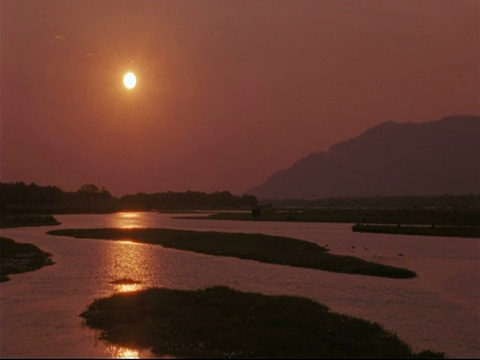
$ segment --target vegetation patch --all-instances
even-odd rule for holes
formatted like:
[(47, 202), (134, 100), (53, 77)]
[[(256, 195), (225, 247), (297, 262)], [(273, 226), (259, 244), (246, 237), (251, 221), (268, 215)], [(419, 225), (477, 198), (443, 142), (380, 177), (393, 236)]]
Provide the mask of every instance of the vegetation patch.
[(48, 253), (41, 250), (35, 245), (26, 243), (18, 243), (13, 240), (8, 238), (0, 237), (0, 282), (4, 282), (9, 280), (7, 275), (32, 271), (39, 269), (44, 266), (52, 265), (51, 254)]
[(142, 282), (133, 279), (127, 278), (119, 278), (121, 279), (117, 279), (110, 282), (111, 284), (120, 285), (130, 285), (139, 284)]
[(222, 220), (255, 221), (300, 222), (357, 223), (351, 228), (355, 232), (386, 233), (395, 234), (442, 236), (457, 237), (480, 237), (480, 209), (475, 207), (463, 209), (333, 209), (292, 209), (264, 208), (256, 207), (250, 212), (221, 212), (204, 216), (178, 216), (177, 218), (187, 219)]
[(356, 232), (379, 233), (415, 235), (436, 236), (463, 237), (480, 238), (480, 227), (476, 226), (408, 226), (399, 224), (395, 225), (363, 224), (357, 224), (352, 227), (352, 231)]
[(0, 212), (16, 214), (33, 213), (53, 213), (57, 214), (84, 213), (109, 213), (117, 211), (148, 211), (152, 210), (163, 211), (187, 211), (211, 209), (250, 209), (257, 204), (257, 199), (251, 195), (236, 196), (227, 191), (208, 193), (195, 191), (151, 193), (153, 194), (140, 193), (125, 195), (120, 198), (112, 195), (105, 187), (94, 184), (84, 184), (76, 191), (65, 191), (55, 186), (41, 186), (34, 183), (28, 184), (22, 182), (0, 183)]
[(182, 218), (190, 218), (216, 220), (266, 221), (295, 222), (320, 222), (343, 223), (382, 224), (397, 224), (462, 227), (475, 226), (480, 226), (480, 208), (475, 207), (460, 209), (432, 209), (428, 208), (406, 209), (358, 208), (335, 208), (321, 209), (256, 207), (250, 212), (221, 212), (202, 217), (186, 216)]
[(412, 278), (416, 276), (414, 272), (407, 269), (399, 268), (366, 261), (355, 257), (330, 254), (329, 249), (310, 242), (287, 237), (258, 234), (206, 232), (170, 229), (150, 228), (123, 229), (113, 228), (105, 228), (101, 229), (62, 229), (49, 231), (48, 234), (85, 238), (117, 240), (126, 240), (161, 245), (161, 246), (211, 255), (233, 257), (268, 263), (315, 269), (334, 272), (396, 278)]
[(324, 305), (304, 298), (287, 296), (268, 296), (256, 293), (241, 292), (225, 287), (214, 287), (201, 290), (193, 291), (153, 288), (137, 292), (116, 294), (110, 297), (97, 299), (80, 315), (90, 327), (102, 330), (101, 339), (122, 346), (148, 348), (157, 356), (169, 356), (191, 358), (444, 358), (445, 354), (428, 350), (413, 354), (410, 346), (398, 338), (394, 333), (387, 331), (378, 324), (344, 315), (333, 313)]
[(26, 215), (10, 215), (0, 214), (0, 228), (13, 228), (17, 227), (38, 226), (45, 226), (58, 225), (61, 223), (51, 215), (34, 215), (30, 214)]

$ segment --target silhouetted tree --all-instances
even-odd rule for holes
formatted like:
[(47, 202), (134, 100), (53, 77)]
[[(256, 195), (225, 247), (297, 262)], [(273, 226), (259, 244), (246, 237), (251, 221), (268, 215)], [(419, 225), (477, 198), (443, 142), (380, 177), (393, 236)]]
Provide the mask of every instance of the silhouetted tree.
[(86, 207), (89, 208), (93, 207), (98, 206), (98, 202), (103, 201), (105, 209), (107, 206), (107, 202), (112, 196), (108, 190), (104, 187), (100, 187), (95, 184), (86, 184), (81, 186), (77, 193), (81, 195), (86, 201)]
[(252, 215), (254, 219), (259, 219), (261, 216), (261, 211), (260, 207), (256, 206), (255, 205), (252, 209)]

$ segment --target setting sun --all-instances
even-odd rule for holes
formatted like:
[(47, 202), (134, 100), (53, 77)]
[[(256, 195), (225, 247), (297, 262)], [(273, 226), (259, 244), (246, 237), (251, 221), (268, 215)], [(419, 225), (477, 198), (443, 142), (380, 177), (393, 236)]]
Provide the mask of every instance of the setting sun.
[(137, 82), (135, 74), (131, 72), (129, 72), (124, 75), (123, 80), (124, 86), (128, 89), (132, 89), (136, 86), (136, 82)]

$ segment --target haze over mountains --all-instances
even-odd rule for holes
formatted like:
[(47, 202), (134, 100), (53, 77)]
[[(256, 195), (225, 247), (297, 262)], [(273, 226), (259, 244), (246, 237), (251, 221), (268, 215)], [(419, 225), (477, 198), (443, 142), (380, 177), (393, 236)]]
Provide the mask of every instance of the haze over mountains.
[(480, 116), (451, 116), (435, 121), (420, 123), (397, 123), (388, 121), (372, 128), (352, 139), (332, 146), (328, 151), (313, 153), (295, 162), (290, 168), (279, 171), (271, 176), (263, 183), (246, 192), (260, 199), (278, 199), (299, 198), (310, 199), (330, 197), (409, 195), (432, 195), (480, 193)]

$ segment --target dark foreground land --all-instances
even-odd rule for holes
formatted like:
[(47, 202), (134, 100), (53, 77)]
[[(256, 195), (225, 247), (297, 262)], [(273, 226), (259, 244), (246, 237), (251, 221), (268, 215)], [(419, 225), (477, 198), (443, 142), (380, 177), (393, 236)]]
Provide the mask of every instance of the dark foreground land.
[(328, 249), (313, 243), (292, 238), (259, 234), (207, 232), (155, 228), (147, 229), (130, 229), (105, 228), (101, 229), (62, 229), (49, 231), (48, 234), (53, 235), (70, 236), (78, 238), (86, 238), (119, 240), (126, 239), (133, 241), (160, 245), (164, 247), (177, 249), (218, 256), (225, 256), (258, 261), (261, 262), (322, 270), (334, 272), (394, 278), (412, 278), (417, 275), (411, 270), (366, 261), (352, 256), (343, 256), (330, 254)]
[(4, 214), (0, 214), (0, 228), (13, 228), (18, 227), (41, 226), (45, 226), (58, 225), (61, 223), (51, 215), (22, 214), (8, 215)]
[(41, 250), (35, 245), (26, 243), (18, 243), (13, 240), (8, 238), (0, 237), (0, 282), (4, 282), (9, 280), (7, 275), (27, 272), (36, 270), (48, 265), (52, 265), (51, 254), (48, 253)]
[(95, 300), (81, 315), (89, 327), (102, 330), (101, 338), (117, 345), (150, 348), (156, 356), (169, 356), (191, 358), (444, 358), (445, 354), (428, 350), (413, 354), (409, 345), (377, 324), (348, 316), (330, 312), (326, 306), (304, 298), (287, 296), (270, 296), (233, 290), (226, 287), (214, 287), (202, 290), (189, 291), (153, 288), (133, 293), (123, 293)]

